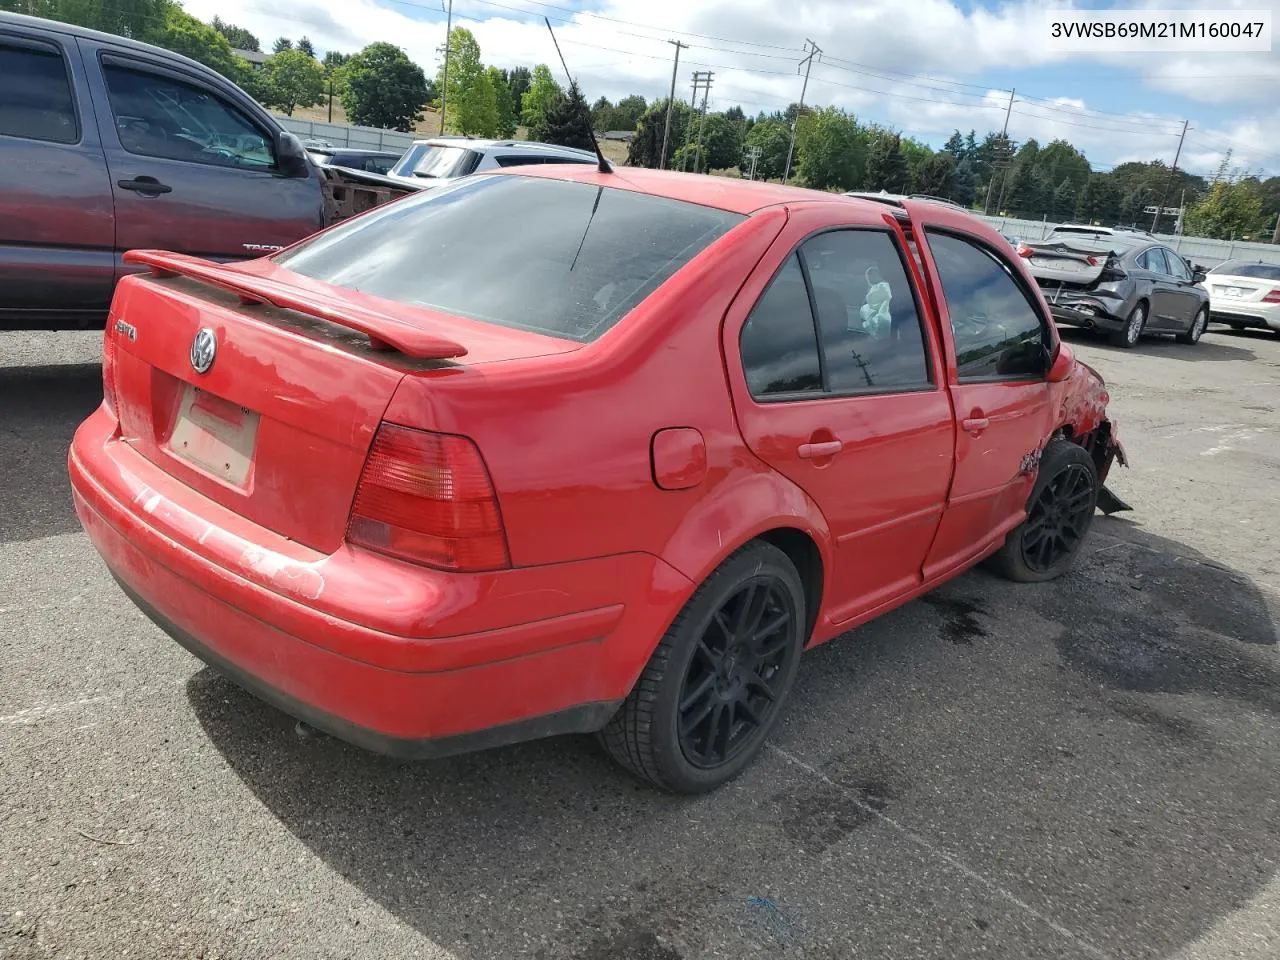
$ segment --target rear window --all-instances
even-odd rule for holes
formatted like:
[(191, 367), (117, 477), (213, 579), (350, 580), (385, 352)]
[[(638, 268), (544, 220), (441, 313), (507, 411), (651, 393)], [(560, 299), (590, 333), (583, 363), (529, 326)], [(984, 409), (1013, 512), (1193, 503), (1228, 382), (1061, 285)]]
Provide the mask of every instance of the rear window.
[(395, 171), (398, 176), (414, 176), (427, 179), (450, 178), (465, 176), (473, 171), (481, 158), (480, 154), (463, 147), (433, 144), (415, 144), (406, 151)]
[(706, 247), (744, 219), (741, 215), (689, 203), (593, 185), (521, 176), (480, 176), (387, 205), (304, 242), (274, 258), (283, 266), (305, 276), (379, 297), (501, 325), (584, 342), (598, 338)]
[(1245, 277), (1269, 281), (1280, 282), (1280, 265), (1267, 264), (1243, 261), (1227, 261), (1213, 268), (1210, 272), (1214, 274)]
[(0, 43), (0, 77), (5, 78), (0, 85), (0, 135), (62, 143), (76, 143), (79, 139), (79, 129), (66, 66), (61, 54), (42, 45), (13, 45)]

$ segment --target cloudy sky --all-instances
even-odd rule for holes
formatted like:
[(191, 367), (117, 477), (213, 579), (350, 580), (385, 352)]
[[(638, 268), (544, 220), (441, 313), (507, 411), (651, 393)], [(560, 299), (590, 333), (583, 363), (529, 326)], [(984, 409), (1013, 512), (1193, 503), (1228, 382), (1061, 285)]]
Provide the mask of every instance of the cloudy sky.
[[(782, 109), (801, 93), (797, 66), (808, 38), (824, 51), (811, 76), (806, 103), (840, 105), (864, 120), (887, 124), (938, 147), (954, 128), (999, 129), (1012, 90), (1017, 89), (1008, 132), (1017, 141), (1063, 137), (1080, 147), (1099, 170), (1133, 159), (1172, 159), (1183, 119), (1192, 124), (1179, 166), (1211, 174), (1228, 148), (1236, 165), (1266, 175), (1280, 175), (1280, 46), (1267, 53), (1067, 53), (1049, 50), (1036, 39), (1045, 7), (1268, 10), (1280, 27), (1280, 0), (1139, 0), (1063, 3), (1028, 0), (465, 0), (453, 0), (454, 23), (474, 31), (486, 63), (504, 67), (546, 62), (561, 74), (542, 16), (550, 17), (570, 66), (590, 99), (640, 93), (648, 99), (665, 96), (671, 82), (673, 40), (684, 41), (676, 90), (689, 97), (692, 70), (713, 70), (712, 109), (740, 105), (749, 113)], [(207, 21), (216, 14), (257, 34), (265, 49), (276, 36), (309, 37), (318, 49), (352, 52), (376, 40), (395, 42), (433, 76), (446, 29), (440, 0), (183, 0), (186, 10)]]

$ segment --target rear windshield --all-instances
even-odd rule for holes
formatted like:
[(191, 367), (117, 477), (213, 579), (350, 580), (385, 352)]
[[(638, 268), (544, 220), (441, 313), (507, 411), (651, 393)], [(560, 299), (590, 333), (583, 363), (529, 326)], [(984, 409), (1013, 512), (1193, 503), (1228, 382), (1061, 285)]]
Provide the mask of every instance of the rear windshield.
[(413, 144), (401, 159), (395, 171), (398, 176), (413, 176), (426, 179), (449, 178), (464, 176), (474, 171), (481, 155), (465, 147), (431, 144)]
[(1238, 261), (1227, 261), (1213, 268), (1211, 273), (1222, 275), (1238, 276), (1271, 281), (1280, 281), (1280, 265), (1265, 264), (1256, 262)]
[(600, 336), (706, 247), (744, 219), (741, 215), (690, 203), (587, 184), (521, 176), (479, 176), (389, 204), (302, 243), (276, 257), (277, 262), (298, 274), (376, 296), (504, 326), (585, 342)]

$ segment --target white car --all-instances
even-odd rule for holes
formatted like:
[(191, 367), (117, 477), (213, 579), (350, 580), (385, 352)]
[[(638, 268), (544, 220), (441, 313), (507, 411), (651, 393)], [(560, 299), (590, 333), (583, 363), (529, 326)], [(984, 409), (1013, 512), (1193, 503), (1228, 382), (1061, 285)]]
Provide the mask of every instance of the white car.
[(465, 137), (437, 137), (415, 141), (386, 175), (392, 178), (412, 182), (421, 189), (425, 179), (432, 188), (474, 173), (517, 165), (561, 163), (598, 164), (598, 159), (592, 151), (528, 141), (476, 139)]
[(1226, 261), (1210, 270), (1203, 284), (1210, 294), (1210, 320), (1240, 330), (1248, 327), (1280, 331), (1280, 265), (1239, 259)]

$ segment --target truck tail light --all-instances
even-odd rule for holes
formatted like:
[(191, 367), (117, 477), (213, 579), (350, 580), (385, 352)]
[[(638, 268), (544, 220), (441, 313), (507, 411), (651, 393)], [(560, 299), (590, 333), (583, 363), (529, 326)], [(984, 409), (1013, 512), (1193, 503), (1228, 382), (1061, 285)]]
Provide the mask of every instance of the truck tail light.
[(1263, 302), (1270, 303), (1280, 303), (1280, 288), (1272, 290), (1263, 297)]
[(496, 495), (479, 450), (468, 437), (429, 432), (383, 422), (378, 431), (358, 485), (348, 527), (348, 542), (408, 561), (442, 569), (467, 572), (504, 568), (510, 565), (505, 532)]

